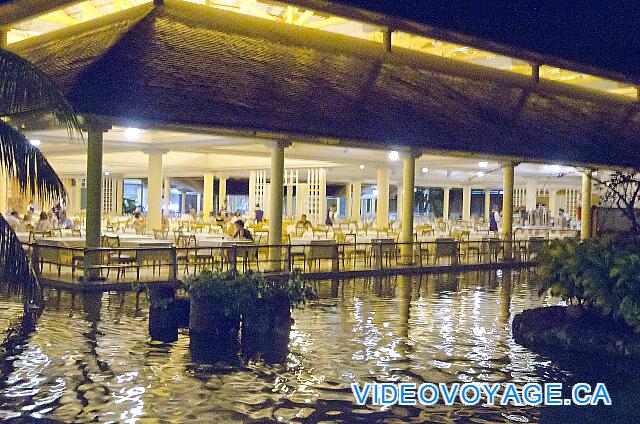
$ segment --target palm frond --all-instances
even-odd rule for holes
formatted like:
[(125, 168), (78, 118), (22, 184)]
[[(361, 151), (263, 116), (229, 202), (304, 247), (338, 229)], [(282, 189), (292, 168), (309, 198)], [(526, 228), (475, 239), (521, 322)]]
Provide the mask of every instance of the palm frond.
[(33, 146), (25, 136), (12, 126), (4, 121), (0, 121), (0, 166), (6, 170), (7, 175), (14, 177), (23, 193), (33, 196), (37, 195), (44, 199), (56, 202), (66, 197), (66, 191), (62, 182), (45, 157), (37, 147)]
[(32, 306), (41, 307), (43, 300), (43, 296), (41, 287), (37, 277), (27, 258), (20, 241), (5, 219), (0, 214), (0, 258), (1, 276), (3, 284), (11, 294), (22, 294), (23, 303), (25, 310), (25, 315), (29, 315), (35, 310)]
[(0, 116), (6, 117), (31, 113), (51, 113), (58, 122), (66, 127), (72, 138), (82, 137), (80, 125), (74, 112), (61, 90), (57, 86), (47, 75), (25, 59), (11, 52), (0, 49)]

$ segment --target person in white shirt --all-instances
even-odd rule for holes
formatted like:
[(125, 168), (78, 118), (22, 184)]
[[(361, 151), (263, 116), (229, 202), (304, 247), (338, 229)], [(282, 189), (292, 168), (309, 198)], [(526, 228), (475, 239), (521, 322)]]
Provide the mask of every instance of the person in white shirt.
[(15, 231), (19, 227), (20, 223), (20, 221), (18, 217), (18, 213), (16, 211), (12, 211), (10, 215), (8, 215), (5, 219), (11, 228)]
[(37, 224), (36, 223), (35, 231), (42, 232), (48, 232), (52, 230), (53, 228), (53, 224), (51, 220), (49, 218), (47, 212), (41, 212), (40, 214), (40, 218)]
[(72, 230), (74, 229), (74, 225), (72, 220), (68, 218), (65, 211), (60, 211), (59, 213), (58, 228), (64, 229), (68, 229)]

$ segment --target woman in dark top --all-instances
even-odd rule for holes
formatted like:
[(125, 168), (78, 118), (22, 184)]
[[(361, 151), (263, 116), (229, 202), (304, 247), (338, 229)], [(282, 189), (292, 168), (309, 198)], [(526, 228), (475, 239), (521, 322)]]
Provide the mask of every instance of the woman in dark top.
[(253, 238), (249, 230), (245, 229), (244, 227), (244, 223), (242, 220), (238, 220), (234, 223), (235, 227), (235, 232), (233, 238), (237, 239), (241, 239), (253, 241)]

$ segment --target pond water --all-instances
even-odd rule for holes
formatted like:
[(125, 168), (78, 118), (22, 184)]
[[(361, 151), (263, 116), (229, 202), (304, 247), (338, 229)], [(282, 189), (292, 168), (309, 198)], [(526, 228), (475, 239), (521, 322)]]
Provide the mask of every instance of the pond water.
[[(190, 358), (188, 330), (181, 330), (177, 343), (152, 342), (148, 335), (148, 301), (145, 295), (108, 293), (83, 295), (47, 290), (47, 305), (35, 333), (0, 360), (0, 419), (14, 417), (49, 418), (65, 422), (139, 422), (143, 423), (222, 422), (442, 422), (581, 422), (638, 422), (637, 375), (618, 371), (602, 370), (601, 361), (567, 359), (568, 367), (514, 344), (509, 330), (513, 315), (525, 309), (558, 302), (551, 299), (540, 299), (526, 272), (501, 273), (500, 271), (414, 277), (400, 277), (316, 283), (322, 299), (295, 311), (287, 359), (280, 365), (249, 361), (234, 365), (197, 363)], [(571, 381), (606, 381), (614, 404), (607, 408), (557, 408), (461, 406), (407, 407), (387, 408), (356, 406), (350, 387), (351, 382), (512, 382), (523, 385), (529, 382)], [(0, 327), (7, 328), (10, 320), (20, 315), (21, 306), (17, 299), (4, 297), (0, 303)]]

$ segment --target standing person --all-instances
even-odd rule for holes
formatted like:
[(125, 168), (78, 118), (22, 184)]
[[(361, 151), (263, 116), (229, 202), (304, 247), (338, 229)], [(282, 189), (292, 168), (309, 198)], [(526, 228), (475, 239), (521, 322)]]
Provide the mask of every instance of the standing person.
[(558, 216), (556, 220), (556, 226), (557, 226), (563, 229), (567, 227), (568, 226), (568, 222), (567, 215), (564, 210), (563, 208), (559, 208)]
[(489, 231), (492, 232), (497, 233), (498, 231), (498, 221), (499, 215), (497, 210), (494, 205), (490, 214), (489, 219)]
[(327, 226), (331, 226), (332, 228), (333, 224), (332, 213), (331, 208), (328, 208), (325, 220), (325, 225)]
[(255, 222), (257, 223), (261, 223), (263, 221), (264, 213), (261, 209), (259, 204), (256, 204), (256, 207), (254, 211)]

